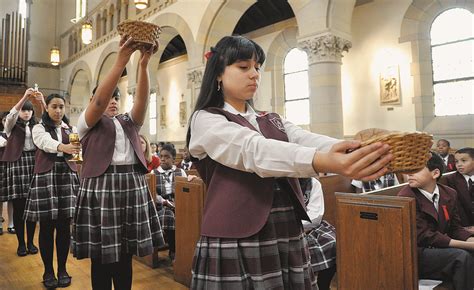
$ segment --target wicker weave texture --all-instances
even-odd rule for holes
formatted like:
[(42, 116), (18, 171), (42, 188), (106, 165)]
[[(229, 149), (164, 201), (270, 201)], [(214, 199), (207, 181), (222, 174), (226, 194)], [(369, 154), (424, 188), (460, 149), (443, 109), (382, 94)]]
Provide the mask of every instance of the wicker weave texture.
[(136, 41), (151, 44), (155, 44), (155, 42), (159, 37), (161, 30), (159, 26), (154, 24), (142, 21), (126, 20), (117, 26), (118, 33), (122, 36), (127, 35), (131, 37)]
[(389, 172), (407, 172), (422, 169), (426, 164), (430, 156), (430, 151), (432, 144), (432, 136), (426, 133), (417, 132), (413, 133), (393, 132), (394, 133), (389, 133), (379, 136), (374, 136), (374, 137), (362, 142), (362, 146), (366, 146), (377, 142), (381, 142), (390, 146), (390, 153), (394, 156), (388, 167)]

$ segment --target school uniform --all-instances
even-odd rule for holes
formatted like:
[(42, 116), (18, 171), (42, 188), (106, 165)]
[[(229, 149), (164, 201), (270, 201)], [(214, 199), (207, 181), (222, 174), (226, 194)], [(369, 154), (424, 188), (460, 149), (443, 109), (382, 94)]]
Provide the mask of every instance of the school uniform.
[(473, 253), (465, 250), (449, 247), (449, 243), (451, 239), (455, 239), (465, 241), (474, 234), (466, 230), (461, 225), (456, 203), (456, 192), (451, 188), (444, 185), (438, 184), (433, 193), (431, 193), (415, 188), (405, 187), (399, 192), (399, 196), (415, 198), (416, 202), (416, 216), (419, 274), (420, 278), (446, 280), (452, 280), (456, 289), (474, 289), (474, 277), (472, 273), (474, 270), (474, 260)]
[[(46, 221), (71, 219), (74, 215), (74, 210), (79, 183), (77, 172), (76, 164), (68, 161), (63, 153), (57, 151), (58, 144), (69, 144), (69, 139), (68, 137), (71, 132), (69, 127), (64, 123), (50, 133), (46, 131), (43, 124), (37, 124), (33, 129), (33, 139), (38, 148), (35, 155), (36, 162), (34, 170), (34, 175), (32, 180), (29, 194), (26, 203), (24, 215), (24, 219), (30, 221)], [(57, 140), (61, 137), (61, 142)]]
[(16, 123), (19, 113), (14, 107), (6, 117), (5, 131), (8, 137), (8, 141), (4, 150), (1, 161), (6, 162), (6, 185), (7, 189), (5, 193), (0, 197), (0, 201), (4, 201), (25, 198), (28, 196), (29, 189), (32, 177), (35, 160), (34, 159), (36, 148), (32, 141), (31, 129), (28, 122), (24, 125), (20, 125)]
[(151, 198), (144, 175), (148, 172), (145, 158), (142, 152), (138, 134), (139, 126), (135, 125), (128, 114), (122, 114), (112, 118), (103, 115), (94, 127), (88, 129), (83, 112), (78, 121), (78, 131), (82, 144), (83, 160), (81, 175), (82, 180), (77, 199), (75, 216), (73, 222), (73, 235), (72, 248), (73, 254), (77, 259), (90, 258), (98, 260), (103, 264), (115, 263), (120, 261), (121, 254), (144, 256), (151, 254), (154, 247), (164, 246), (163, 237), (155, 206)]
[(163, 198), (174, 203), (175, 197), (175, 182), (176, 176), (180, 176), (187, 177), (186, 173), (181, 169), (173, 165), (171, 169), (167, 170), (163, 170), (161, 166), (154, 170), (153, 173), (157, 176), (156, 185), (157, 199), (156, 206), (160, 223), (162, 230), (175, 230), (175, 216), (174, 209), (167, 206), (162, 206)]
[(453, 154), (449, 154), (444, 157), (441, 156), (445, 165), (445, 172), (450, 172), (458, 170), (456, 168), (455, 157)]
[(311, 259), (311, 267), (315, 273), (336, 266), (336, 231), (335, 227), (324, 220), (322, 218), (324, 214), (324, 201), (322, 187), (320, 182), (314, 178), (308, 180), (309, 184), (303, 188), (303, 193), (308, 215), (312, 221), (302, 221), (306, 234), (306, 239), (310, 253)]
[[(6, 177), (6, 162), (0, 161), (0, 202), (4, 202), (1, 200), (7, 196)], [(4, 159), (2, 158), (7, 142), (7, 138), (6, 133), (2, 132), (0, 132), (0, 160)]]
[(190, 160), (191, 161), (187, 162), (183, 160), (177, 165), (177, 167), (182, 169), (186, 171), (188, 170), (192, 170), (196, 169), (196, 167), (195, 163)]
[(474, 183), (474, 176), (464, 175), (458, 172), (446, 176), (446, 181), (448, 186), (456, 190), (457, 194), (457, 202), (461, 225), (464, 226), (474, 226), (474, 186), (469, 187), (469, 180), (473, 180), (470, 182)]
[[(247, 105), (247, 113), (240, 113), (227, 103), (222, 108), (209, 108), (195, 113), (191, 122), (191, 137), (189, 145), (190, 154), (195, 158), (196, 167), (207, 186), (207, 195), (203, 212), (201, 235), (196, 248), (192, 270), (193, 275), (191, 289), (266, 289), (271, 288), (290, 289), (311, 289), (316, 287), (315, 277), (311, 268), (309, 253), (302, 229), (301, 219), (309, 220), (298, 181), (294, 177), (317, 176), (311, 164), (315, 151), (322, 149), (328, 150), (338, 140), (304, 131), (291, 123), (281, 120), (277, 114), (269, 113), (256, 114), (251, 107)], [(226, 140), (226, 142), (216, 142), (216, 140)], [(302, 147), (291, 143), (299, 143)]]

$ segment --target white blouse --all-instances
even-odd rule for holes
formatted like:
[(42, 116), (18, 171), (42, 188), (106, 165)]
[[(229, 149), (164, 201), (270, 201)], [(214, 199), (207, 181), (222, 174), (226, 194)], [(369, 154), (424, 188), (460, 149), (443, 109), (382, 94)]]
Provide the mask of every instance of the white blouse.
[[(243, 171), (255, 173), (261, 177), (309, 177), (318, 175), (314, 170), (312, 164), (313, 157), (316, 151), (326, 152), (336, 143), (340, 142), (340, 140), (310, 132), (299, 127), (286, 120), (281, 119), (290, 142), (284, 142), (272, 139), (267, 139), (258, 132), (229, 121), (222, 115), (214, 114), (201, 110), (193, 114), (191, 125), (191, 137), (189, 149), (191, 155), (201, 160), (209, 155), (213, 160), (231, 168)], [(241, 113), (226, 102), (223, 109), (234, 114), (239, 114), (249, 121), (258, 131), (259, 129), (256, 119), (257, 113), (248, 105), (246, 113)]]
[(62, 142), (62, 136), (61, 127), (68, 128), (66, 124), (62, 122), (61, 126), (56, 126), (55, 130), (58, 137), (58, 140), (53, 139), (50, 133), (46, 131), (44, 126), (42, 123), (38, 124), (33, 127), (33, 140), (35, 145), (40, 149), (48, 153), (56, 153), (59, 157), (63, 156), (63, 152), (58, 152), (58, 147)]
[[(119, 122), (116, 117), (112, 117), (115, 127), (116, 134), (114, 150), (111, 165), (124, 165), (137, 164), (138, 160), (136, 156), (132, 145), (130, 141), (125, 134), (124, 130)], [(77, 125), (78, 134), (80, 139), (84, 137), (91, 128), (88, 127), (85, 120), (85, 111), (83, 111), (79, 117)], [(100, 146), (100, 144), (94, 144), (94, 146)], [(140, 129), (140, 126), (137, 126), (138, 130)], [(131, 119), (133, 120), (129, 113)]]
[[(12, 108), (6, 118), (5, 127), (5, 132), (9, 138), (19, 116), (19, 111), (18, 111), (14, 108)], [(25, 141), (23, 151), (32, 151), (36, 149), (32, 139), (32, 135), (30, 127), (28, 126), (29, 122), (27, 122), (25, 128)]]

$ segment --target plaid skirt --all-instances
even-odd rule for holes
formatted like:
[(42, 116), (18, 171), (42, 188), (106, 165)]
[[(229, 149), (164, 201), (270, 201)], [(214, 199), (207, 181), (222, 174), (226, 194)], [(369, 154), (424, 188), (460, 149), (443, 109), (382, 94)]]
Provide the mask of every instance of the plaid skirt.
[(175, 230), (175, 214), (174, 210), (166, 206), (161, 205), (157, 205), (157, 210), (160, 223), (163, 230)]
[(246, 238), (235, 239), (229, 238), (220, 238), (201, 236), (197, 244), (193, 261), (191, 289), (224, 289), (228, 290), (239, 289), (317, 289), (315, 276), (311, 268), (309, 252), (302, 228), (301, 221), (297, 219), (287, 193), (275, 192), (272, 208), (267, 221), (263, 228), (256, 234)]
[(315, 273), (333, 266), (336, 265), (336, 231), (334, 227), (323, 219), (319, 226), (311, 230), (306, 236), (311, 258), (311, 267)]
[(34, 174), (29, 193), (25, 206), (24, 219), (28, 221), (41, 221), (62, 220), (74, 217), (74, 209), (76, 201), (76, 197), (79, 185), (79, 180), (77, 174), (70, 169), (66, 162), (62, 158), (62, 161), (55, 161), (53, 168), (49, 172), (38, 174)]
[(7, 196), (8, 196), (7, 192), (6, 181), (6, 162), (1, 162), (0, 160), (0, 202), (1, 202), (5, 201)]
[(6, 194), (0, 195), (0, 201), (4, 201), (16, 199), (21, 198), (27, 198), (29, 191), (30, 185), (32, 180), (35, 161), (34, 157), (35, 155), (35, 151), (23, 151), (21, 157), (17, 161), (11, 162), (6, 162), (6, 182), (5, 186), (7, 187)]
[(155, 206), (151, 198), (144, 175), (132, 165), (111, 165), (104, 174), (98, 177), (82, 179), (78, 194), (72, 233), (72, 252), (77, 259), (90, 258), (101, 259), (103, 264), (119, 262), (121, 254), (128, 254), (140, 256), (151, 255), (155, 247), (160, 247), (165, 245)]

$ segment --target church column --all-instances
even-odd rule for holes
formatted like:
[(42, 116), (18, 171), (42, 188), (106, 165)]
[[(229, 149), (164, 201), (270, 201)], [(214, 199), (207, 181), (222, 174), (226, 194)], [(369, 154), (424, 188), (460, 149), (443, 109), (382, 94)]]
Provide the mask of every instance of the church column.
[(326, 33), (305, 38), (298, 40), (299, 47), (305, 51), (308, 55), (309, 68), (308, 69), (309, 91), (310, 113), (310, 131), (338, 138), (343, 138), (344, 134), (343, 125), (343, 109), (341, 87), (341, 77), (342, 51), (348, 51), (351, 46), (351, 42), (335, 35)]

